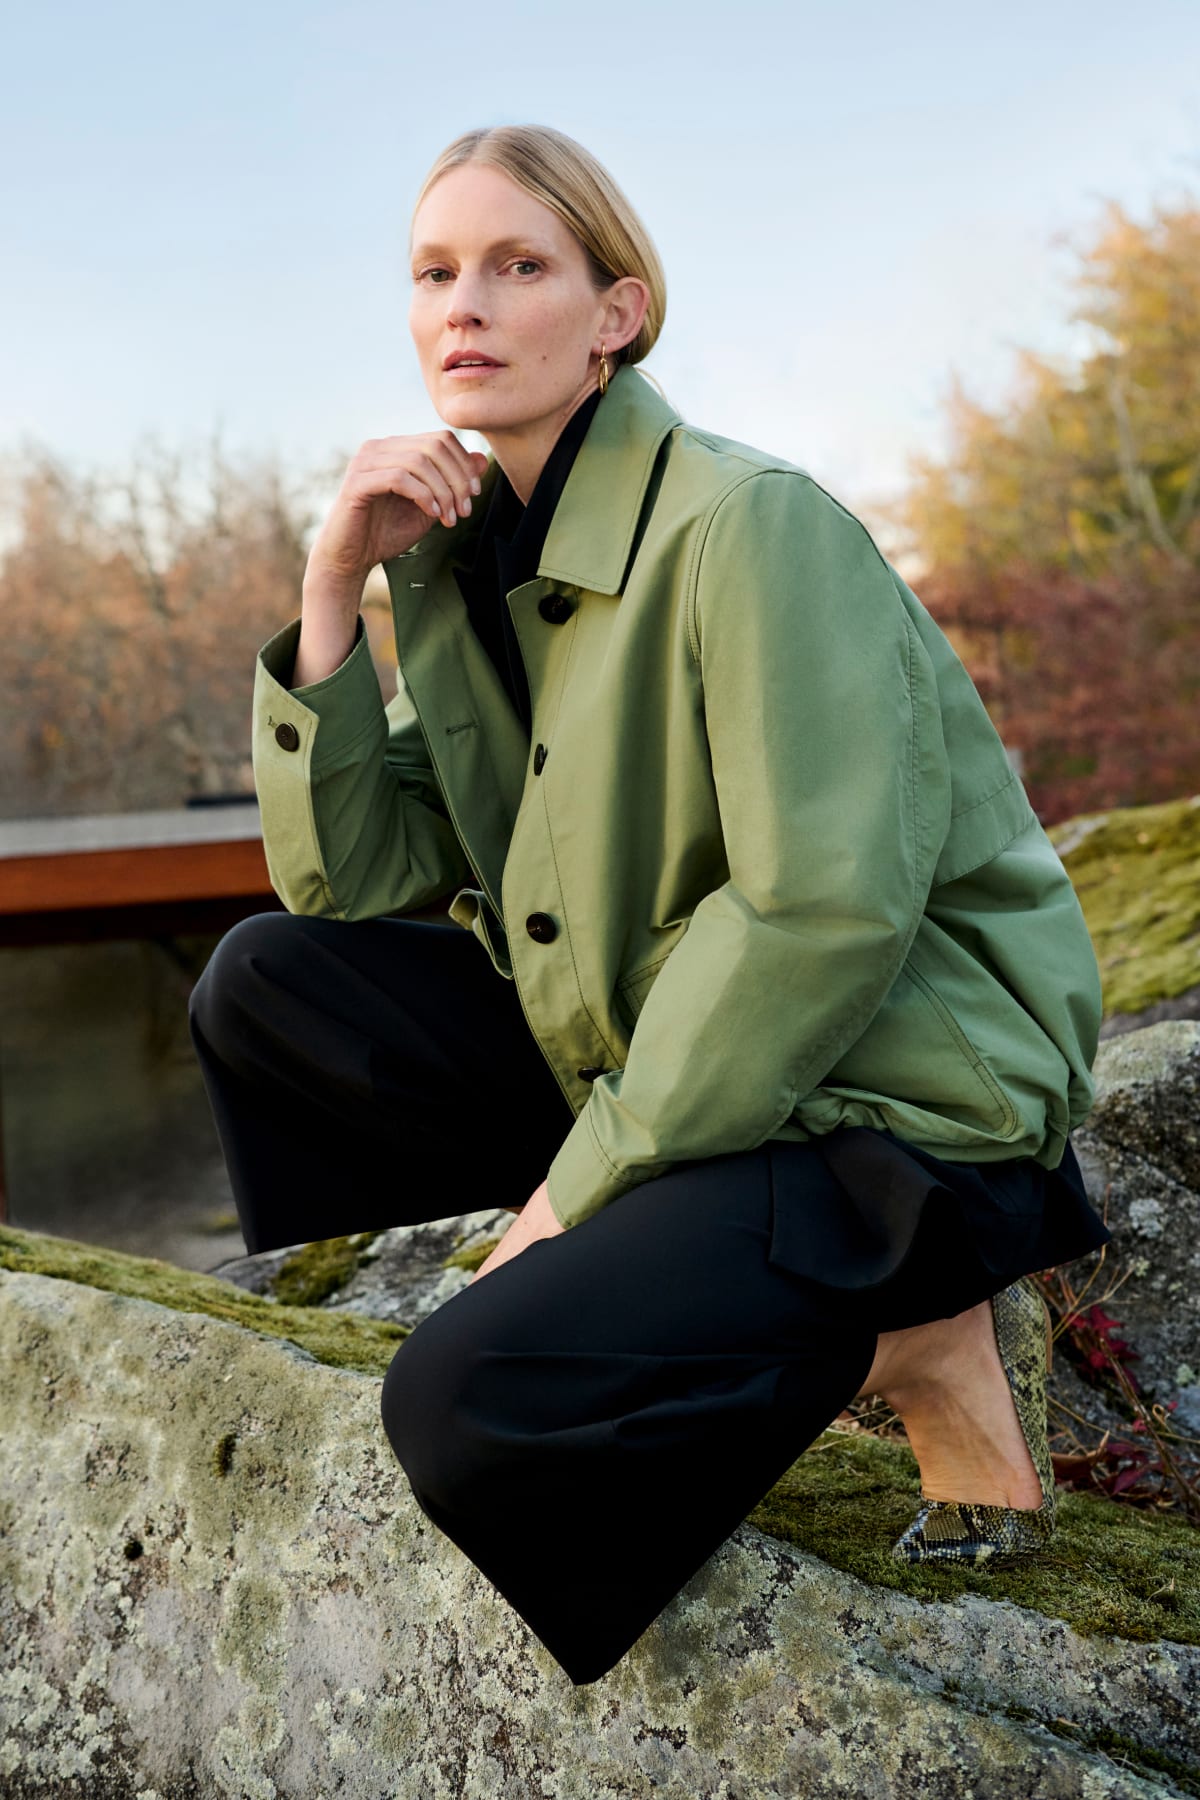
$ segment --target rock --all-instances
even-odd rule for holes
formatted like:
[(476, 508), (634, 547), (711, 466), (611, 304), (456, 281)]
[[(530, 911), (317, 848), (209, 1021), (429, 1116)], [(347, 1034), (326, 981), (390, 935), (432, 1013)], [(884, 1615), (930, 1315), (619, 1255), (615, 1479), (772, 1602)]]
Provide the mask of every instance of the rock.
[[(1115, 1234), (1105, 1256), (1106, 1269), (1128, 1276), (1105, 1309), (1121, 1320), (1122, 1332), (1140, 1356), (1131, 1369), (1148, 1397), (1166, 1403), (1179, 1395), (1179, 1371), (1200, 1369), (1200, 1055), (1200, 1024), (1176, 1020), (1145, 1028), (1102, 1044), (1095, 1063), (1097, 1098), (1087, 1122), (1072, 1138), (1092, 1201)], [(1102, 1277), (1088, 1297), (1098, 1301), (1106, 1283)]]
[(1104, 1034), (1168, 1016), (1195, 1018), (1200, 997), (1200, 794), (1182, 800), (1078, 816), (1048, 829), (1079, 898), (1101, 968), (1106, 1022)]
[(1160, 1000), (1135, 1013), (1115, 1012), (1103, 1019), (1099, 1034), (1101, 1041), (1156, 1023), (1171, 1020), (1200, 1020), (1200, 983), (1175, 997)]
[[(7, 1800), (460, 1800), (604, 1800), (653, 1794), (665, 1800), (742, 1800), (803, 1795), (888, 1800), (971, 1793), (973, 1800), (1111, 1800), (1195, 1792), (1200, 1780), (1200, 1533), (1090, 1497), (1065, 1495), (1054, 1556), (1008, 1574), (912, 1568), (891, 1562), (886, 1549), (916, 1490), (908, 1453), (864, 1436), (828, 1432), (706, 1565), (605, 1680), (576, 1689), (503, 1601), (415, 1506), (378, 1419), (382, 1324), (311, 1308), (321, 1354), (339, 1355), (339, 1368), (266, 1329), (304, 1328), (303, 1309), (287, 1309), (212, 1279), (27, 1233), (0, 1231), (0, 1343), (6, 1408), (4, 1489), (0, 1493), (0, 1787)], [(859, 1573), (812, 1553), (818, 1543)]]
[(1102, 1045), (1095, 1063), (1096, 1099), (1084, 1129), (1088, 1136), (1135, 1155), (1188, 1188), (1200, 1190), (1200, 1023), (1180, 1020), (1160, 1023)]
[(513, 1214), (503, 1208), (415, 1226), (393, 1228), (381, 1234), (352, 1278), (329, 1304), (333, 1306), (413, 1326), (469, 1282), (471, 1273), (496, 1238), (512, 1223)]
[[(468, 1283), (475, 1258), (511, 1223), (512, 1214), (501, 1208), (332, 1242), (347, 1248), (343, 1255), (345, 1279), (332, 1294), (315, 1302), (330, 1310), (343, 1310), (412, 1327)], [(319, 1247), (299, 1245), (287, 1249), (260, 1253), (220, 1264), (211, 1273), (258, 1294), (274, 1298), (290, 1275), (303, 1273), (307, 1265), (327, 1261)]]
[(1179, 1387), (1177, 1397), (1178, 1402), (1175, 1421), (1180, 1430), (1200, 1439), (1200, 1384), (1193, 1383)]

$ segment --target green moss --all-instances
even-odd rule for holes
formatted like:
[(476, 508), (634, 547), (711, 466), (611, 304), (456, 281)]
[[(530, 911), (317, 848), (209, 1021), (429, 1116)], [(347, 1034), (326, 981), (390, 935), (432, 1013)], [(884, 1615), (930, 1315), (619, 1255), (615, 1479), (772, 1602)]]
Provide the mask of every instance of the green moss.
[(442, 1266), (448, 1269), (460, 1269), (470, 1273), (478, 1269), (500, 1241), (500, 1237), (493, 1237), (473, 1246), (454, 1251), (444, 1262)]
[(1187, 1764), (1180, 1759), (1104, 1727), (1088, 1730), (1085, 1741), (1088, 1748), (1099, 1750), (1115, 1762), (1148, 1776), (1161, 1775), (1168, 1777), (1183, 1794), (1200, 1797), (1200, 1781), (1194, 1764)]
[(1178, 996), (1200, 983), (1200, 798), (1081, 816), (1050, 828), (1048, 835), (1058, 848), (1081, 904), (1101, 968), (1105, 1013), (1139, 1012), (1157, 1001)]
[(334, 1312), (270, 1302), (215, 1277), (194, 1273), (160, 1260), (133, 1256), (101, 1247), (0, 1226), (0, 1268), (55, 1277), (104, 1290), (149, 1300), (173, 1310), (203, 1313), (266, 1335), (287, 1339), (310, 1353), (319, 1362), (379, 1376), (385, 1372), (400, 1341), (408, 1334), (405, 1327), (342, 1311)]
[[(914, 1515), (919, 1486), (917, 1466), (908, 1447), (864, 1434), (827, 1431), (813, 1444), (750, 1515), (750, 1523), (874, 1585), (896, 1589), (925, 1601), (948, 1600), (967, 1592), (1006, 1600), (1064, 1620), (1082, 1634), (1108, 1634), (1137, 1641), (1167, 1640), (1200, 1645), (1200, 1531), (1167, 1515), (1155, 1515), (1096, 1496), (1059, 1492), (1058, 1527), (1048, 1553), (991, 1570), (902, 1563), (891, 1559), (890, 1547)], [(1174, 1590), (1162, 1599), (1151, 1598), (1169, 1585), (1174, 1576)]]
[(380, 1234), (376, 1231), (321, 1240), (302, 1246), (286, 1258), (272, 1284), (273, 1295), (281, 1303), (297, 1306), (316, 1306), (343, 1287), (357, 1271), (364, 1259), (364, 1253)]

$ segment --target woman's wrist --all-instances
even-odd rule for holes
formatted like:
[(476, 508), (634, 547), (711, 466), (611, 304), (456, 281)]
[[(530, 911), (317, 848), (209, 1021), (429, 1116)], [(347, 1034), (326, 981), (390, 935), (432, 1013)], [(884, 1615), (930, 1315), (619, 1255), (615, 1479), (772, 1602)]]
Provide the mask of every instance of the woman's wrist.
[(324, 679), (343, 664), (355, 645), (364, 582), (347, 583), (323, 578), (305, 578), (302, 594), (301, 628), (291, 686), (302, 687)]

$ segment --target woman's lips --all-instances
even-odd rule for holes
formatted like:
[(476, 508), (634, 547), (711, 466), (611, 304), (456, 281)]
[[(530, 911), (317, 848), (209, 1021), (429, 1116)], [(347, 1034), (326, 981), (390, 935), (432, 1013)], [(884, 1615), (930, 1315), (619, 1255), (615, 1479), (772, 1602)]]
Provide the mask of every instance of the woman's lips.
[(494, 373), (506, 365), (497, 363), (486, 364), (459, 364), (443, 371), (448, 377), (480, 377)]

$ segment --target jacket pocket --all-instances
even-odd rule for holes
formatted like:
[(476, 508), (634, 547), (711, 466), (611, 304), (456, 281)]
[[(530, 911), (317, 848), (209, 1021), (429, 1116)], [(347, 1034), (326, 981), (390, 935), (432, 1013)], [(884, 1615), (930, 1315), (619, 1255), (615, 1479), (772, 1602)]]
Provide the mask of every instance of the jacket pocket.
[(950, 1007), (926, 974), (915, 968), (911, 953), (866, 1031), (820, 1082), (821, 1093), (871, 1103), (892, 1101), (905, 1106), (916, 1106), (946, 1121), (1004, 1139), (1017, 1131), (1019, 1120), (1016, 1108)]
[(631, 1032), (644, 1005), (646, 998), (670, 952), (668, 952), (653, 961), (620, 978), (616, 988), (617, 1008), (624, 1022)]
[(1014, 1131), (1018, 1124), (1018, 1114), (1010, 1099), (977, 1048), (963, 1030), (953, 1012), (926, 977), (910, 965), (906, 971), (910, 979), (918, 985), (962, 1059), (968, 1064), (975, 1078), (990, 1097), (993, 1111), (988, 1125), (1004, 1134)]

